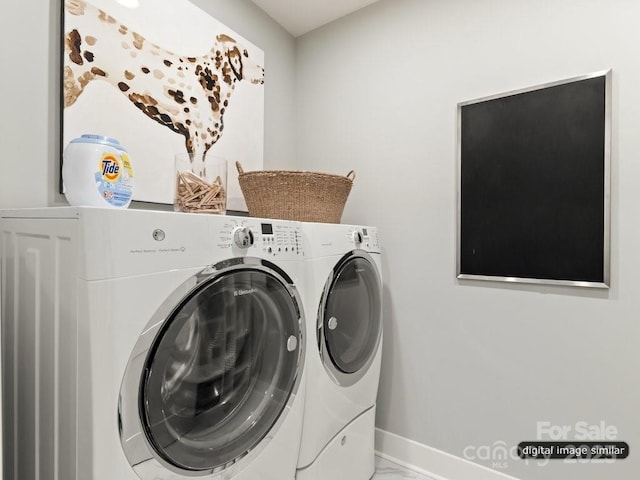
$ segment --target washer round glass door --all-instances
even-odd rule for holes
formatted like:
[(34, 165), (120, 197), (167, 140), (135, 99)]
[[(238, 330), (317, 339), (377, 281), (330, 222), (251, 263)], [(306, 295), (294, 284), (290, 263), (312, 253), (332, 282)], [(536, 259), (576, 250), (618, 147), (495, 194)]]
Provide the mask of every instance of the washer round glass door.
[(325, 287), (321, 308), (319, 331), (319, 345), (326, 366), (341, 385), (351, 385), (362, 377), (373, 360), (380, 340), (382, 328), (381, 310), (382, 288), (378, 272), (372, 258), (364, 252), (354, 251), (342, 258), (335, 268)]
[(148, 350), (139, 382), (139, 421), (148, 443), (164, 465), (175, 471), (198, 475), (218, 471), (246, 456), (270, 433), (283, 413), (299, 381), (301, 330), (300, 313), (296, 299), (277, 272), (265, 269), (237, 268), (224, 270), (198, 282), (172, 311), (162, 324)]

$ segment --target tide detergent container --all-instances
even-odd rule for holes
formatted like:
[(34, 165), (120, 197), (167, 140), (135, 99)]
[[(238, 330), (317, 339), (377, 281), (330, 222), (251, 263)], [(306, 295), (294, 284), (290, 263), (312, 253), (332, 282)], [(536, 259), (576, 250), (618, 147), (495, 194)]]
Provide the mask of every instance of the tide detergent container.
[(62, 175), (64, 186), (64, 193), (69, 203), (74, 206), (89, 206), (111, 208), (127, 208), (132, 200), (134, 181), (132, 165), (126, 150), (116, 139), (98, 135), (85, 134), (71, 141), (64, 150), (63, 157)]

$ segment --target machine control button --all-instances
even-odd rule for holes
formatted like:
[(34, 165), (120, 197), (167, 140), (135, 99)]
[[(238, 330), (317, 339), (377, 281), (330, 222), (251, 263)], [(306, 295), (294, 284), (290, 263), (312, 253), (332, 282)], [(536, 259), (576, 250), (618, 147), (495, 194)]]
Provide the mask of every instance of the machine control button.
[(338, 322), (336, 317), (330, 317), (328, 321), (328, 328), (331, 330), (335, 330)]
[(353, 239), (356, 244), (361, 244), (363, 241), (363, 235), (361, 231), (357, 230), (353, 232)]
[(290, 335), (287, 341), (287, 350), (290, 352), (294, 351), (297, 347), (298, 340), (296, 339), (298, 338), (293, 335)]
[(152, 236), (154, 240), (159, 241), (163, 241), (165, 238), (165, 232), (161, 229), (156, 229), (152, 232)]
[(248, 248), (254, 244), (254, 236), (252, 232), (249, 228), (242, 226), (236, 228), (233, 232), (233, 240), (236, 246), (240, 248), (244, 249)]

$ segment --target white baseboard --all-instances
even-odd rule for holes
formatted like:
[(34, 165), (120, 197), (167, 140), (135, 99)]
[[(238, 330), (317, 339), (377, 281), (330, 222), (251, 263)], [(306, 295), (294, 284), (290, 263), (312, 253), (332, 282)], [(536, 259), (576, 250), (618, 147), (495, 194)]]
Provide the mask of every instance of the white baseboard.
[(520, 480), (515, 477), (511, 476), (453, 455), (386, 431), (376, 428), (375, 437), (375, 447), (377, 455), (411, 470), (437, 480)]

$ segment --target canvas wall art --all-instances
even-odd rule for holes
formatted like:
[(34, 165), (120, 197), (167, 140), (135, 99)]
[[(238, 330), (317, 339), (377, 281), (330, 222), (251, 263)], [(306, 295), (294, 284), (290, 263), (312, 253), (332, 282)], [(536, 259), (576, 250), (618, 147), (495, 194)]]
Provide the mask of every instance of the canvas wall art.
[(234, 163), (239, 160), (247, 171), (263, 169), (264, 96), (264, 52), (187, 0), (65, 0), (63, 19), (62, 104), (62, 147), (83, 134), (97, 134), (116, 138), (128, 151), (133, 164), (135, 180), (134, 200), (161, 203), (173, 203), (175, 155), (182, 152), (194, 153), (196, 163), (207, 155), (225, 158), (229, 162), (228, 210), (247, 210), (238, 183)]

